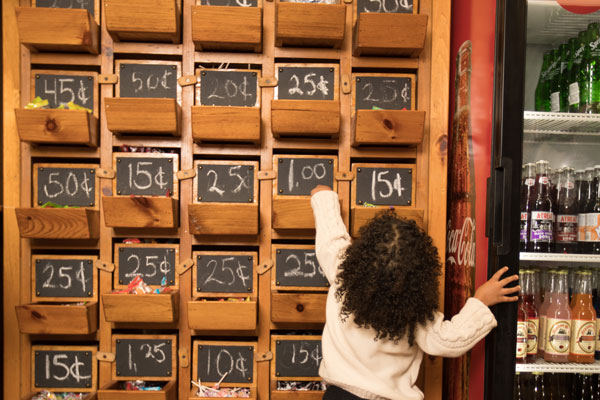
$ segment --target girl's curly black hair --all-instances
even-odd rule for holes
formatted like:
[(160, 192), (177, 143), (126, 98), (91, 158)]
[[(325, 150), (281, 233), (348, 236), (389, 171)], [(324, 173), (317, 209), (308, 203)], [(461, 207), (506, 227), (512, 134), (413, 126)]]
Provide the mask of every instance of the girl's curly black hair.
[(391, 212), (386, 211), (379, 214), (360, 229), (358, 238), (348, 248), (336, 279), (337, 286), (336, 298), (342, 302), (341, 317), (345, 321), (351, 314), (359, 327), (372, 328), (377, 332), (375, 339), (387, 339), (397, 341), (407, 336), (409, 344), (413, 345), (415, 336), (414, 331), (418, 323), (422, 325), (434, 319), (434, 313), (439, 307), (438, 277), (441, 273), (441, 266), (436, 247), (432, 244), (432, 239), (411, 220), (401, 219)]

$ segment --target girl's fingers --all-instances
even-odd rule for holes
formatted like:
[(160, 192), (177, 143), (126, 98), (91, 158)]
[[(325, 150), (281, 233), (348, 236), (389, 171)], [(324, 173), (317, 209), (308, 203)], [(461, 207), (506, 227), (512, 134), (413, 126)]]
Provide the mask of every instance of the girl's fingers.
[(515, 275), (510, 276), (505, 278), (500, 281), (499, 281), (502, 286), (505, 286), (510, 283), (518, 280), (519, 278), (519, 276), (515, 274)]
[(508, 268), (509, 267), (505, 266), (504, 267), (495, 272), (491, 279), (489, 280), (500, 280), (500, 278), (507, 270), (508, 272)]
[(513, 302), (518, 300), (518, 296), (513, 296), (511, 297), (507, 296), (503, 296), (503, 300), (506, 302)]
[(520, 286), (514, 286), (516, 287), (507, 288), (503, 288), (502, 291), (503, 294), (509, 294), (516, 293), (521, 289)]

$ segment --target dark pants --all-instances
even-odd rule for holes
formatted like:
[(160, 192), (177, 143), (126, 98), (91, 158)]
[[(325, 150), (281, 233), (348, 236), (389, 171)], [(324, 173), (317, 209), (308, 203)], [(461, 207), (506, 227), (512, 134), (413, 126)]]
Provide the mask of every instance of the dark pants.
[(325, 400), (365, 400), (339, 387), (332, 385), (328, 385), (322, 399)]

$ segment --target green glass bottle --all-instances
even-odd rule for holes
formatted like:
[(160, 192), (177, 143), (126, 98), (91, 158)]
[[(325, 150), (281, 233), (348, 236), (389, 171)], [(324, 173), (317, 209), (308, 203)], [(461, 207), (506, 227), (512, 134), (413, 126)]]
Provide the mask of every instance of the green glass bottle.
[(562, 68), (561, 67), (560, 86), (561, 91), (560, 94), (560, 112), (568, 112), (569, 108), (569, 87), (570, 73), (573, 67), (574, 63), (574, 55), (579, 45), (577, 37), (568, 39), (567, 52), (567, 59)]
[(541, 111), (551, 111), (551, 104), (550, 99), (552, 84), (554, 78), (557, 73), (557, 68), (559, 64), (560, 58), (560, 54), (559, 49), (552, 49), (551, 52), (550, 63), (547, 74), (546, 79), (542, 84), (541, 94), (542, 102), (541, 100), (542, 107)]
[(544, 100), (548, 97), (549, 102), (549, 97), (544, 95), (543, 91), (545, 86), (548, 79), (550, 65), (552, 64), (553, 51), (551, 50), (544, 53), (543, 57), (543, 61), (535, 92), (535, 111), (549, 111), (549, 105), (547, 110), (544, 106)]
[(590, 84), (591, 113), (597, 114), (600, 113), (600, 23), (593, 23), (589, 25), (591, 31), (590, 48), (590, 57), (589, 68), (590, 76), (589, 80)]
[(569, 112), (575, 113), (579, 111), (580, 93), (579, 95), (578, 75), (580, 70), (587, 37), (586, 35), (587, 31), (582, 31), (578, 33), (577, 41), (577, 47), (574, 53), (573, 60), (573, 64), (571, 69), (569, 72), (569, 95), (568, 99), (569, 105)]
[[(587, 43), (585, 47), (578, 79), (580, 94), (579, 112), (584, 113), (592, 113), (592, 81), (594, 73), (594, 67), (596, 63), (592, 56), (592, 44), (599, 43), (598, 31), (599, 23), (592, 23), (588, 25), (588, 30), (586, 34), (587, 39)], [(599, 46), (595, 44), (595, 48)]]
[(561, 78), (562, 74), (566, 67), (568, 60), (568, 47), (567, 42), (559, 45), (559, 56), (557, 64), (555, 68), (551, 84), (550, 93), (550, 104), (551, 112), (557, 112), (561, 111)]

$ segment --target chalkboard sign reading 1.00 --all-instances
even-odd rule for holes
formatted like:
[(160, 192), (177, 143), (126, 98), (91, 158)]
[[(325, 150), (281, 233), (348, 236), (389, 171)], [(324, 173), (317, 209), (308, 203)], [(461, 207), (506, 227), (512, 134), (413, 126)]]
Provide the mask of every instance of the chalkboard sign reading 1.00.
[(334, 158), (282, 158), (278, 159), (277, 166), (278, 170), (277, 175), (277, 184), (278, 194), (283, 195), (290, 195), (309, 196), (312, 189), (319, 185), (326, 185), (333, 189), (334, 177)]
[(357, 7), (358, 13), (395, 13), (412, 14), (414, 5), (413, 2), (415, 0), (357, 0)]
[(61, 105), (66, 105), (70, 102), (89, 109), (94, 110), (94, 99), (95, 81), (94, 76), (88, 75), (47, 74), (35, 73), (35, 95), (48, 101), (48, 107), (53, 109), (57, 108)]
[(287, 67), (278, 67), (277, 72), (278, 85), (276, 88), (276, 99), (303, 100), (333, 100), (337, 98), (335, 94), (336, 70), (332, 67), (293, 67), (289, 66)]
[(387, 110), (411, 110), (414, 103), (412, 92), (413, 81), (410, 77), (388, 76), (367, 76), (355, 75), (356, 94), (355, 101), (356, 109), (370, 110), (376, 107)]
[(79, 9), (86, 9), (93, 17), (95, 14), (95, 0), (36, 0), (36, 7), (53, 8)]
[(254, 107), (258, 105), (258, 73), (255, 71), (242, 71), (238, 70), (234, 71), (224, 70), (202, 70), (199, 75), (199, 104), (207, 106), (225, 106)]
[(115, 341), (116, 369), (116, 379), (123, 379), (129, 377), (143, 377), (148, 380), (170, 380), (174, 373), (173, 364), (173, 352), (176, 336), (162, 337), (158, 336), (140, 337), (127, 337), (127, 335), (121, 335), (117, 337), (112, 337)]
[(146, 157), (140, 157), (126, 156), (122, 154), (116, 157), (116, 187), (117, 195), (166, 196), (176, 197), (174, 191), (174, 172), (178, 158), (166, 156)]
[(37, 181), (37, 198), (36, 203), (39, 206), (49, 202), (63, 206), (96, 207), (96, 195), (95, 186), (96, 180), (95, 169), (98, 165), (90, 165), (84, 168), (78, 168), (73, 164), (69, 166), (47, 165), (34, 164), (34, 169)]
[(387, 205), (408, 206), (412, 204), (413, 168), (392, 168), (380, 167), (376, 168), (362, 167), (356, 168), (356, 205), (362, 205), (365, 203), (370, 203), (374, 205)]
[(209, 254), (203, 253), (196, 256), (196, 289), (199, 295), (206, 293), (243, 293), (247, 294), (253, 291), (253, 276), (254, 256), (246, 254), (245, 255), (233, 254)]
[(152, 98), (178, 98), (177, 94), (178, 64), (173, 63), (169, 64), (120, 63), (119, 71), (120, 75), (119, 80), (119, 97)]
[(276, 346), (275, 351), (275, 375), (278, 377), (319, 377), (319, 367), (322, 359), (322, 351), (321, 340), (299, 339), (285, 339), (278, 337), (275, 342)]
[(46, 301), (59, 299), (70, 300), (92, 300), (95, 293), (95, 284), (94, 279), (95, 271), (94, 262), (96, 258), (85, 259), (85, 257), (75, 258), (70, 259), (66, 256), (63, 258), (54, 258), (51, 256), (40, 256), (33, 256), (35, 280), (35, 295), (34, 299), (37, 301)]
[(198, 375), (197, 378), (204, 382), (219, 382), (223, 378), (222, 382), (227, 383), (249, 384), (254, 382), (254, 351), (255, 347), (251, 345), (206, 345), (195, 342), (197, 355), (196, 359)]
[(95, 374), (96, 370), (95, 365), (96, 361), (94, 357), (96, 349), (95, 347), (79, 347), (57, 346), (53, 347), (39, 346), (32, 346), (33, 355), (34, 387), (37, 389), (71, 389), (83, 392), (95, 390)]
[(277, 248), (275, 257), (276, 283), (277, 288), (294, 287), (321, 288), (327, 288), (329, 284), (317, 260), (315, 250), (303, 248)]
[(204, 162), (197, 163), (197, 202), (203, 202), (250, 203), (254, 202), (255, 190), (255, 173), (258, 166), (258, 163), (232, 165), (232, 163), (223, 164)]
[(155, 245), (141, 245), (121, 246), (117, 245), (118, 249), (118, 287), (126, 287), (136, 276), (140, 276), (146, 284), (153, 286), (160, 286), (164, 278), (168, 287), (175, 285), (176, 273), (175, 275), (176, 256), (176, 252), (174, 247), (169, 248), (165, 247), (152, 247)]

